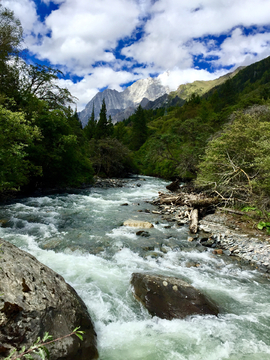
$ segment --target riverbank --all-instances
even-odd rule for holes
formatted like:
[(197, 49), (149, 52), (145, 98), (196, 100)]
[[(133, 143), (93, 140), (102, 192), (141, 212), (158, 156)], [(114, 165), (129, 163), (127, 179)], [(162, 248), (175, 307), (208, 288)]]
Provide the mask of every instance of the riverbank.
[[(189, 240), (204, 246), (215, 255), (219, 256), (221, 255), (230, 256), (236, 258), (240, 263), (244, 265), (248, 264), (257, 269), (265, 273), (270, 274), (270, 236), (263, 232), (258, 230), (245, 213), (237, 212), (228, 212), (228, 209), (211, 207), (208, 214), (200, 213), (198, 224), (198, 231), (194, 234), (190, 233)], [(158, 199), (150, 202), (158, 207), (152, 212), (161, 215), (162, 219), (169, 222), (173, 222), (178, 226), (182, 226), (186, 224), (190, 224), (193, 210), (189, 205), (182, 205), (163, 203), (161, 192)]]

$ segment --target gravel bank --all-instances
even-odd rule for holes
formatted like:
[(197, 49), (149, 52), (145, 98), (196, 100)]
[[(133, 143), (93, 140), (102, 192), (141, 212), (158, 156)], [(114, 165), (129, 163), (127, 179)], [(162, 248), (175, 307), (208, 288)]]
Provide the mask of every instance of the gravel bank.
[[(229, 256), (233, 256), (259, 270), (270, 274), (270, 237), (264, 233), (259, 231), (255, 228), (251, 229), (246, 229), (244, 220), (243, 222), (240, 216), (235, 216), (229, 215), (220, 210), (216, 210), (214, 214), (211, 214), (201, 217), (199, 221), (198, 234), (190, 234), (190, 241), (195, 241), (208, 248), (216, 254), (225, 254)], [(190, 220), (191, 208), (187, 206), (167, 205), (158, 204), (158, 199), (151, 202), (158, 207), (153, 213), (161, 215), (163, 220), (173, 222), (178, 226), (189, 224)]]

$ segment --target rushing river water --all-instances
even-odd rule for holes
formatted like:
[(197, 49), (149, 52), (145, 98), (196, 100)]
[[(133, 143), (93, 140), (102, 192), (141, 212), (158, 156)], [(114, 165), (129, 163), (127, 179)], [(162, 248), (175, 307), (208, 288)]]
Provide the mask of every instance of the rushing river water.
[[(0, 220), (3, 220), (0, 229), (0, 236), (34, 255), (39, 260), (62, 275), (76, 290), (86, 304), (93, 320), (98, 337), (98, 346), (101, 360), (218, 360), (222, 359), (239, 360), (270, 360), (270, 295), (269, 280), (259, 273), (250, 269), (242, 269), (222, 256), (213, 256), (210, 251), (201, 251), (188, 241), (188, 228), (181, 227), (166, 228), (167, 224), (156, 215), (144, 211), (153, 209), (151, 204), (144, 202), (158, 196), (158, 191), (164, 191), (165, 182), (157, 179), (130, 179), (125, 187), (105, 189), (92, 188), (75, 194), (57, 195), (34, 198), (28, 198), (0, 207)], [(182, 320), (165, 320), (150, 316), (147, 311), (133, 298), (130, 282), (132, 272), (148, 272), (179, 277), (188, 282), (209, 296), (220, 305), (221, 311), (220, 316), (195, 316)], [(138, 229), (121, 226), (123, 222), (129, 218), (154, 222), (156, 227), (149, 229), (150, 237), (136, 236)], [(128, 206), (120, 206), (127, 202)]]

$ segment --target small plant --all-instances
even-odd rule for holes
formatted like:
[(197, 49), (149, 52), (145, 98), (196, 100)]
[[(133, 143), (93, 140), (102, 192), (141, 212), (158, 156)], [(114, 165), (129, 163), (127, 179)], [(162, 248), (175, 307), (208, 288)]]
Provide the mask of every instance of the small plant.
[(268, 222), (260, 221), (257, 226), (259, 230), (264, 230), (262, 229), (266, 228), (267, 235), (268, 233), (270, 236), (270, 222)]
[(33, 356), (31, 355), (38, 355), (42, 360), (49, 359), (50, 355), (48, 350), (46, 346), (55, 342), (60, 341), (65, 338), (75, 335), (81, 340), (83, 340), (83, 337), (84, 331), (80, 331), (78, 326), (71, 333), (59, 338), (53, 340), (51, 334), (50, 336), (48, 332), (46, 332), (42, 339), (39, 336), (38, 338), (34, 344), (27, 350), (26, 351), (25, 345), (19, 352), (15, 349), (13, 350), (8, 357), (3, 360), (10, 360), (25, 359), (34, 360)]
[(241, 211), (246, 212), (253, 211), (257, 211), (258, 209), (254, 206), (245, 206), (245, 207), (241, 209)]

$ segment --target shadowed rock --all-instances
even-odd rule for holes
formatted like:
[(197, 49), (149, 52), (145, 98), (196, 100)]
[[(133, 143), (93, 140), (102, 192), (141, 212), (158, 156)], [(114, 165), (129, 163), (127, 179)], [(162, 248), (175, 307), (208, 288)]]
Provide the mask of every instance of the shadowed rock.
[(78, 327), (85, 332), (83, 342), (75, 336), (69, 337), (48, 346), (51, 360), (73, 360), (78, 359), (83, 360), (98, 359), (98, 353), (96, 347), (96, 334), (86, 306), (71, 286), (66, 283), (62, 277), (49, 268), (42, 264), (33, 256), (0, 239), (1, 248), (0, 259), (0, 308), (0, 359), (4, 359), (12, 348), (20, 349), (24, 346), (28, 349), (36, 340), (47, 332), (52, 335), (54, 339), (68, 334)]
[(189, 284), (178, 278), (145, 274), (133, 273), (131, 283), (134, 287), (134, 294), (137, 300), (139, 300), (147, 309), (151, 315), (170, 320), (174, 318), (184, 318), (190, 315), (202, 315), (206, 314), (217, 315), (219, 311), (217, 306), (199, 291)]

